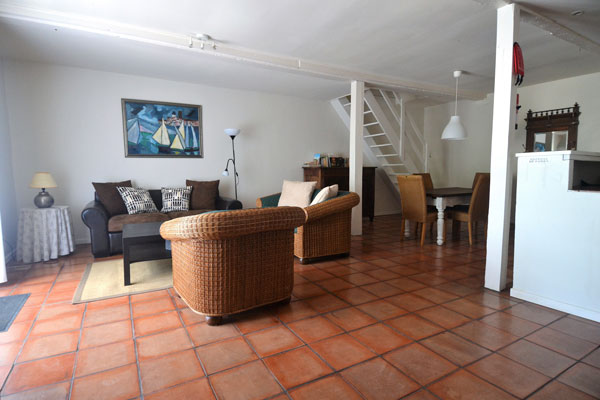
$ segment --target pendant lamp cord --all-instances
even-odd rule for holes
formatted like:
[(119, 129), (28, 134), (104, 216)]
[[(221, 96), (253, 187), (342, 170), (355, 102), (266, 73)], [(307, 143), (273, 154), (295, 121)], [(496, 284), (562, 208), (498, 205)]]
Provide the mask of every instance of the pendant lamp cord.
[(456, 76), (456, 81), (455, 98), (455, 117), (457, 114), (457, 108), (458, 90), (458, 82), (459, 78), (457, 77)]

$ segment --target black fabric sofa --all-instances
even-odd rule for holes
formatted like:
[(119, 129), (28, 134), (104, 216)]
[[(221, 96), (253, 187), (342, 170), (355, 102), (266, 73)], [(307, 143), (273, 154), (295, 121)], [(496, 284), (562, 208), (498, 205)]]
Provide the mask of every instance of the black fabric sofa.
[[(97, 258), (109, 256), (122, 253), (122, 225), (130, 223), (138, 223), (162, 221), (166, 221), (175, 218), (203, 213), (211, 210), (205, 209), (199, 210), (179, 211), (168, 213), (152, 213), (128, 215), (129, 214), (110, 215), (100, 200), (95, 191), (94, 195), (95, 199), (87, 204), (83, 210), (81, 216), (84, 223), (90, 230), (92, 254)], [(240, 201), (223, 197), (217, 195), (215, 203), (216, 210), (233, 210), (242, 208), (242, 204)], [(162, 210), (162, 195), (160, 189), (151, 189), (149, 192), (157, 208)]]

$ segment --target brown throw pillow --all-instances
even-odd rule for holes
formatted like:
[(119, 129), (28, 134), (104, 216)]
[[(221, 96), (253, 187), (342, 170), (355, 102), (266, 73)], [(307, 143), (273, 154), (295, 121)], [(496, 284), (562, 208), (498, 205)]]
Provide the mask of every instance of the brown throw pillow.
[(101, 183), (91, 182), (100, 200), (110, 215), (111, 216), (122, 214), (129, 214), (120, 194), (116, 188), (119, 187), (132, 187), (131, 180), (119, 182), (111, 182)]
[(219, 180), (213, 181), (200, 181), (186, 180), (186, 186), (192, 186), (192, 187), (189, 210), (207, 209), (212, 210), (216, 210), (216, 199), (218, 195), (218, 190)]

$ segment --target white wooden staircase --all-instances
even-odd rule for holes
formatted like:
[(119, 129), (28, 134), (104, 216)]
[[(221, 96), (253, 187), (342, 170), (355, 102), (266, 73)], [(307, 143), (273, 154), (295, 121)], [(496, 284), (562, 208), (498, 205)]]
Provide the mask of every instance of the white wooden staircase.
[[(364, 122), (363, 133), (365, 154), (372, 163), (379, 168), (379, 174), (385, 174), (386, 179), (396, 196), (399, 196), (396, 176), (420, 172), (428, 172), (428, 148), (423, 135), (410, 114), (406, 109), (406, 103), (401, 96), (390, 90), (370, 88), (365, 90), (364, 99)], [(347, 95), (331, 100), (332, 105), (340, 117), (349, 128), (350, 120), (350, 95)]]

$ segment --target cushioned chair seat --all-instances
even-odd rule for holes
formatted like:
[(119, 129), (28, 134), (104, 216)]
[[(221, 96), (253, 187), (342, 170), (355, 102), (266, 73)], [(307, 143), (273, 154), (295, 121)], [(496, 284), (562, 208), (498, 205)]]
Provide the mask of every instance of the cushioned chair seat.
[(167, 213), (168, 217), (172, 219), (194, 215), (202, 214), (212, 210), (206, 209), (201, 209), (199, 210), (195, 210), (179, 211), (175, 211)]
[(108, 232), (121, 232), (123, 229), (123, 225), (128, 224), (168, 221), (170, 218), (166, 214), (160, 213), (144, 213), (140, 214), (122, 214), (116, 215), (110, 218), (108, 222)]

